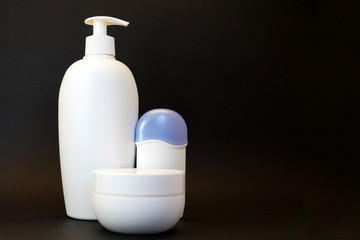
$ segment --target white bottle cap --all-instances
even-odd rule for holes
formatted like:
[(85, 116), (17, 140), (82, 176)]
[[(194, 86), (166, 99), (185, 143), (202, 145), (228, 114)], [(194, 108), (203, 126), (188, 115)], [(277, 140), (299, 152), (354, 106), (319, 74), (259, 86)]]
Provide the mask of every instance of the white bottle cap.
[(111, 17), (105, 16), (97, 16), (93, 17), (85, 19), (85, 24), (89, 25), (93, 25), (93, 35), (86, 37), (85, 51), (85, 55), (108, 55), (115, 56), (115, 46), (113, 37), (107, 35), (107, 26), (114, 25), (125, 26), (125, 27), (129, 25), (129, 22), (119, 19)]

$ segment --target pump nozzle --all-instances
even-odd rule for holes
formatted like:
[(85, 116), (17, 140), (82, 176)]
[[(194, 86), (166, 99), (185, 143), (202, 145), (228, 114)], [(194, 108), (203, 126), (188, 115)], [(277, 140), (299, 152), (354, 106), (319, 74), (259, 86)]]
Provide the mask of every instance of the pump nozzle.
[(90, 17), (85, 20), (85, 24), (89, 25), (93, 25), (93, 35), (86, 38), (85, 55), (89, 55), (93, 54), (98, 55), (110, 55), (115, 56), (115, 52), (114, 39), (113, 37), (107, 35), (107, 26), (114, 25), (125, 26), (125, 27), (129, 25), (129, 22), (119, 19), (111, 17), (105, 16), (96, 16), (94, 17)]

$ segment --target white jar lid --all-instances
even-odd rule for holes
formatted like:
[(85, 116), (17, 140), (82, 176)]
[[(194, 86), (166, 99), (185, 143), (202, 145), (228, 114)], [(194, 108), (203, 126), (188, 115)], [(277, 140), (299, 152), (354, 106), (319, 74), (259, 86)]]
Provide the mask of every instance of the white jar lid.
[(162, 169), (147, 169), (125, 168), (114, 168), (112, 169), (102, 169), (94, 170), (94, 185), (93, 192), (101, 194), (132, 196), (159, 196), (183, 194), (185, 191), (185, 171)]

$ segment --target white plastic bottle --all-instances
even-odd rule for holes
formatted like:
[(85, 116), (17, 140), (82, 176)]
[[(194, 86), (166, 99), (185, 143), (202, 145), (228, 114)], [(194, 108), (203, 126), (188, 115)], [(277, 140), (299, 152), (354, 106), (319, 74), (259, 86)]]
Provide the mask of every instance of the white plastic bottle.
[(127, 66), (115, 59), (114, 38), (106, 35), (107, 25), (116, 25), (127, 26), (128, 22), (110, 17), (99, 16), (86, 19), (85, 23), (93, 26), (93, 35), (86, 38), (85, 55), (83, 59), (72, 64), (66, 72), (61, 85), (59, 96), (59, 144), (62, 180), (67, 216), (78, 219), (91, 220), (96, 219), (92, 206), (91, 198), (93, 170), (103, 168), (133, 168), (135, 159), (134, 133), (138, 117), (138, 93), (134, 78)]

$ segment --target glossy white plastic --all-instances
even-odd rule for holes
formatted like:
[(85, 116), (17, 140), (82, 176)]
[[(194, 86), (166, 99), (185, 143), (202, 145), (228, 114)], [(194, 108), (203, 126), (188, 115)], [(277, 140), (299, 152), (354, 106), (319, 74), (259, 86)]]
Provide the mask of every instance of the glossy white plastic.
[(137, 154), (137, 168), (150, 168), (169, 169), (180, 170), (185, 171), (186, 167), (186, 145), (188, 144), (182, 145), (174, 145), (158, 140), (145, 140), (147, 141), (136, 142)]
[(185, 175), (184, 171), (157, 169), (105, 169), (94, 171), (94, 180), (93, 203), (96, 215), (100, 224), (110, 231), (129, 234), (152, 234), (166, 231), (174, 227), (179, 220), (184, 209), (185, 197), (184, 193), (185, 183)]
[(85, 55), (100, 54), (104, 54), (108, 55), (115, 56), (115, 52), (114, 39), (113, 37), (107, 35), (107, 26), (115, 25), (122, 26), (129, 26), (129, 22), (119, 19), (111, 17), (105, 16), (95, 16), (97, 17), (92, 17), (85, 20), (85, 24), (89, 25), (93, 25), (93, 35), (86, 37)]
[(61, 171), (66, 210), (68, 216), (78, 219), (92, 220), (96, 219), (91, 202), (92, 180), (92, 170), (102, 168), (134, 167), (135, 154), (134, 133), (138, 115), (138, 93), (134, 78), (130, 70), (122, 63), (116, 60), (111, 53), (96, 53), (97, 48), (93, 47), (92, 54), (87, 54), (83, 59), (72, 64), (66, 72), (61, 85), (59, 96), (59, 138)]

